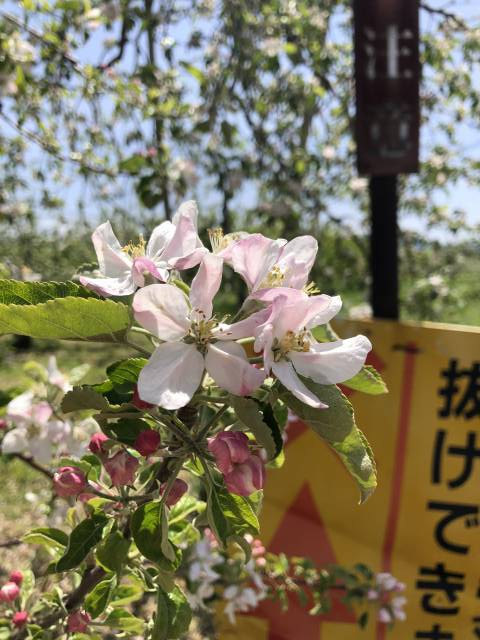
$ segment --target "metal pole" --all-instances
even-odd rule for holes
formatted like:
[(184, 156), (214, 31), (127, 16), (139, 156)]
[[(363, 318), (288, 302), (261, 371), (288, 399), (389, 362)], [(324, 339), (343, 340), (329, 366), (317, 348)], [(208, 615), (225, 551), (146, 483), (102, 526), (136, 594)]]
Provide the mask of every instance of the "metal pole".
[(370, 270), (372, 279), (371, 290), (371, 302), (374, 318), (398, 319), (399, 313), (398, 288), (398, 242), (397, 209), (398, 202), (397, 189), (397, 175), (374, 176), (369, 179), (369, 188), (371, 208)]

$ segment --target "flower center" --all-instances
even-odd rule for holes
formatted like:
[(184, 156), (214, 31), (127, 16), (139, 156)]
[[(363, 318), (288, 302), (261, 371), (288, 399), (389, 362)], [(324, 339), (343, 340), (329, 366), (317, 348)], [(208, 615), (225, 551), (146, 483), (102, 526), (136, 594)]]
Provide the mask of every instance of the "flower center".
[(286, 357), (288, 353), (292, 351), (299, 352), (310, 352), (310, 346), (309, 333), (305, 328), (301, 332), (295, 333), (292, 331), (287, 331), (281, 340), (275, 339), (272, 346), (272, 350), (274, 355), (274, 361), (278, 362)]
[(217, 324), (217, 320), (214, 316), (208, 320), (201, 316), (205, 315), (200, 310), (195, 310), (199, 317), (199, 318), (191, 322), (190, 336), (193, 340), (200, 348), (204, 348), (212, 339), (212, 332)]
[(286, 275), (278, 265), (274, 265), (260, 284), (259, 289), (269, 288), (273, 288), (282, 286), (285, 280)]
[(320, 289), (317, 286), (313, 281), (311, 281), (303, 287), (303, 291), (309, 296), (312, 296), (317, 295), (321, 293)]
[(27, 433), (29, 438), (34, 438), (40, 435), (41, 431), (40, 427), (34, 423), (30, 423), (27, 427)]
[(240, 240), (245, 235), (240, 232), (235, 232), (224, 235), (223, 229), (216, 227), (208, 230), (209, 238), (213, 253), (216, 254), (220, 252), (238, 240)]
[(145, 252), (146, 242), (141, 234), (140, 234), (137, 244), (131, 242), (124, 246), (121, 250), (132, 258), (136, 258), (145, 256)]

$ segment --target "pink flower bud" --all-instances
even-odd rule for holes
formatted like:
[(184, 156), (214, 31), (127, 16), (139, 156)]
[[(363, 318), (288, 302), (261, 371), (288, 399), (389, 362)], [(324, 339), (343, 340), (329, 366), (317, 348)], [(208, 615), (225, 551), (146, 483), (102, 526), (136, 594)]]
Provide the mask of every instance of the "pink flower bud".
[(26, 623), (28, 619), (28, 612), (26, 611), (19, 611), (15, 613), (14, 614), (12, 618), (12, 622), (15, 627), (19, 628), (23, 627)]
[[(165, 503), (169, 507), (171, 507), (177, 503), (180, 499), (188, 490), (188, 484), (184, 481), (177, 478), (174, 483), (169, 493)], [(164, 490), (165, 492), (166, 483), (163, 483), (160, 488), (160, 495), (163, 495)]]
[(6, 429), (8, 425), (7, 426), (7, 421), (3, 419), (0, 419), (0, 430), (2, 430)]
[(247, 461), (240, 464), (236, 464), (231, 472), (224, 475), (225, 484), (230, 492), (238, 495), (247, 496), (255, 491), (263, 488), (265, 479), (265, 473), (264, 464), (259, 456), (251, 455)]
[(133, 484), (135, 473), (139, 465), (138, 460), (127, 452), (122, 449), (111, 458), (105, 461), (104, 466), (110, 476), (114, 486), (120, 486)]
[(155, 405), (149, 403), (142, 400), (141, 399), (138, 392), (138, 388), (136, 385), (134, 391), (132, 401), (132, 403), (136, 408), (141, 410), (153, 408)]
[(234, 464), (243, 463), (249, 459), (250, 455), (248, 444), (248, 438), (244, 433), (235, 431), (225, 431), (208, 440), (208, 449), (214, 455), (218, 467), (222, 474), (230, 473), (234, 469)]
[(88, 631), (88, 625), (91, 621), (91, 617), (88, 613), (78, 610), (69, 614), (67, 620), (67, 630), (70, 632), (76, 632), (83, 633)]
[(2, 586), (0, 590), (0, 602), (12, 602), (18, 597), (20, 593), (20, 589), (18, 585), (14, 582), (8, 582)]
[(139, 433), (137, 437), (133, 446), (141, 455), (146, 457), (152, 454), (157, 451), (160, 445), (160, 434), (156, 431), (152, 429), (147, 429)]
[(99, 456), (108, 453), (108, 450), (104, 447), (104, 443), (110, 439), (103, 433), (95, 433), (91, 438), (88, 447), (91, 452)]
[(10, 573), (9, 580), (11, 582), (13, 582), (19, 586), (22, 584), (23, 580), (23, 574), (21, 571), (17, 570)]
[(54, 489), (58, 496), (65, 497), (72, 496), (76, 496), (83, 492), (87, 485), (85, 474), (78, 467), (65, 466), (67, 467), (61, 467), (58, 471), (54, 473), (53, 481)]

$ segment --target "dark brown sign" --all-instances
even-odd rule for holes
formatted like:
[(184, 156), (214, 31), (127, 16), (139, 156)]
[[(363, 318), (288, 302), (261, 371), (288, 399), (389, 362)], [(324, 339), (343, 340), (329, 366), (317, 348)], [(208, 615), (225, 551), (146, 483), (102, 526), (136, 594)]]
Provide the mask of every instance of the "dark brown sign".
[(420, 124), (419, 109), (419, 80), (420, 74), (419, 51), (419, 15), (418, 0), (354, 0), (355, 55), (356, 119), (357, 164), (359, 173), (370, 175), (390, 175), (418, 172), (419, 128)]

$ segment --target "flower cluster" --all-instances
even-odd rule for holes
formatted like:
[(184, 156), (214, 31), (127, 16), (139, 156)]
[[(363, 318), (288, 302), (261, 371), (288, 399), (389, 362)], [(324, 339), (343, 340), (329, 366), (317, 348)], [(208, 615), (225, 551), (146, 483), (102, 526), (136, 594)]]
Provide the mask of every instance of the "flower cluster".
[(250, 452), (248, 437), (243, 432), (225, 431), (218, 434), (209, 441), (208, 448), (214, 456), (218, 468), (223, 475), (225, 483), (229, 491), (238, 495), (247, 496), (264, 487), (265, 471), (264, 464), (259, 455), (255, 455)]
[[(147, 244), (142, 240), (136, 245), (121, 246), (107, 222), (92, 234), (102, 278), (81, 277), (83, 283), (103, 295), (128, 295), (141, 288), (133, 298), (134, 319), (157, 340), (157, 347), (140, 374), (138, 388), (140, 400), (173, 411), (190, 403), (206, 371), (219, 387), (235, 395), (246, 396), (259, 388), (268, 376), (273, 375), (302, 402), (317, 408), (327, 406), (304, 384), (299, 375), (321, 384), (335, 384), (351, 378), (360, 370), (371, 347), (369, 340), (361, 335), (344, 340), (318, 343), (311, 330), (330, 321), (342, 307), (340, 298), (316, 293), (316, 289), (308, 285), (308, 277), (317, 253), (317, 242), (312, 236), (302, 236), (290, 241), (270, 239), (260, 234), (237, 233), (225, 236), (218, 228), (210, 232), (212, 251), (203, 246), (197, 231), (197, 208), (193, 201), (182, 205), (173, 220), (157, 226)], [(242, 308), (243, 319), (228, 324), (217, 318), (213, 311), (214, 297), (220, 289), (224, 265), (228, 265), (245, 281), (249, 294)], [(187, 296), (175, 283), (174, 273), (199, 265)], [(263, 369), (250, 362), (238, 340), (254, 339), (254, 351), (263, 362)], [(248, 307), (261, 309), (248, 314)]]
[(20, 628), (26, 624), (28, 619), (28, 612), (19, 608), (21, 591), (21, 587), (24, 577), (21, 571), (16, 570), (10, 573), (8, 581), (0, 587), (0, 606), (6, 608), (5, 613), (10, 620), (13, 627)]
[(397, 580), (394, 576), (387, 572), (382, 572), (375, 575), (375, 584), (373, 588), (369, 590), (367, 596), (369, 601), (374, 602), (379, 606), (378, 615), (378, 620), (383, 623), (390, 624), (396, 620), (401, 621), (406, 619), (404, 608), (407, 602), (406, 598), (402, 595), (406, 588), (405, 584)]
[(89, 418), (80, 420), (74, 423), (60, 414), (60, 401), (64, 393), (70, 390), (74, 382), (85, 375), (88, 368), (84, 366), (76, 368), (67, 376), (58, 369), (55, 356), (50, 356), (47, 367), (42, 367), (36, 363), (31, 367), (27, 366), (26, 371), (33, 379), (32, 388), (16, 396), (7, 404), (1, 424), (4, 433), (0, 445), (0, 449), (3, 454), (26, 454), (41, 464), (49, 464), (54, 457), (69, 455), (81, 456), (85, 451), (85, 442), (88, 438), (88, 434), (96, 427), (95, 422)]

